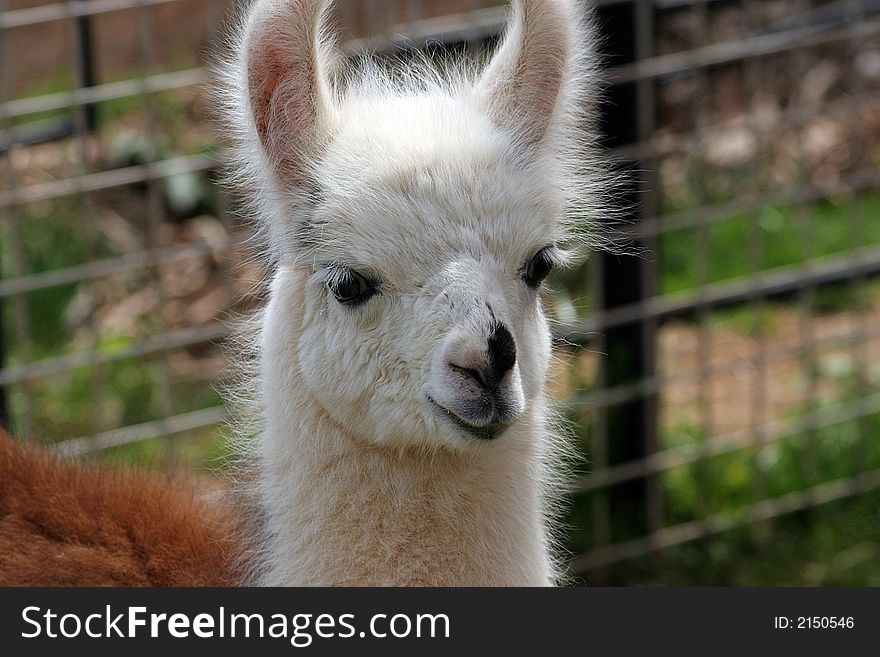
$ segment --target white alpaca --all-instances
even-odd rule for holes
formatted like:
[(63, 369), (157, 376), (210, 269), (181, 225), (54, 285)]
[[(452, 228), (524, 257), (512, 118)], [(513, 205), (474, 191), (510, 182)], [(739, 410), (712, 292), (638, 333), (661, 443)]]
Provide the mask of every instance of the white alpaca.
[(552, 519), (563, 479), (555, 465), (564, 443), (556, 438), (544, 390), (552, 344), (540, 297), (542, 282), (589, 213), (584, 203), (595, 198), (592, 150), (584, 131), (584, 90), (592, 90), (592, 33), (575, 0), (518, 0), (504, 44), (481, 75), (432, 73), (424, 61), (414, 73), (383, 72), (374, 64), (353, 71), (341, 65), (324, 30), (325, 0), (257, 0), (241, 30), (229, 95), (232, 125), (240, 131), (237, 175), (251, 193), (252, 210), (267, 238), (275, 264), (269, 302), (259, 320), (256, 389), (258, 423), (249, 450), (257, 473), (254, 488), (261, 519), (252, 568), (254, 583), (274, 585), (550, 585), (561, 577), (553, 547)]

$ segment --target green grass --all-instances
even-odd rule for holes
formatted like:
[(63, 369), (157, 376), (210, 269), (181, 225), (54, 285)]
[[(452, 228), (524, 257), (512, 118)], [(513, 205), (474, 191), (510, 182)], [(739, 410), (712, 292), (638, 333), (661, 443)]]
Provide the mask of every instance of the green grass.
[[(880, 491), (871, 491), (753, 524), (748, 523), (721, 533), (669, 547), (658, 554), (626, 560), (606, 567), (602, 582), (619, 585), (722, 585), (726, 586), (787, 585), (880, 585)], [(797, 433), (762, 447), (744, 444), (741, 448), (670, 469), (663, 475), (664, 526), (669, 527), (718, 515), (745, 521), (757, 501), (772, 499), (880, 469), (880, 413), (870, 413), (857, 420), (844, 420)], [(598, 492), (576, 496), (569, 517), (568, 547), (574, 554), (591, 548), (594, 507)], [(817, 375), (834, 380), (840, 392), (834, 403), (854, 402), (880, 392), (880, 386), (858, 381), (854, 368), (838, 365), (818, 366)], [(700, 427), (685, 423), (666, 429), (663, 442), (666, 449), (692, 448), (711, 440)], [(611, 522), (614, 542), (632, 538), (625, 523)], [(817, 406), (805, 405), (792, 413), (792, 420), (804, 419)], [(584, 450), (589, 451), (590, 429), (582, 428)]]
[[(845, 196), (797, 205), (768, 205), (754, 213), (741, 213), (722, 218), (706, 226), (674, 230), (661, 235), (656, 254), (645, 254), (648, 261), (656, 260), (658, 271), (658, 293), (662, 295), (689, 293), (706, 284), (742, 279), (758, 272), (786, 266), (797, 266), (814, 259), (840, 255), (860, 246), (880, 245), (880, 192), (873, 191), (854, 196)], [(573, 308), (579, 318), (587, 318), (591, 311), (589, 263), (554, 273), (550, 285), (566, 308)], [(815, 307), (818, 312), (832, 312), (850, 308), (865, 301), (850, 284), (822, 286), (816, 290)], [(760, 325), (773, 321), (770, 313), (758, 318), (750, 307), (726, 311), (736, 315), (748, 334), (768, 328)]]
[[(821, 201), (803, 206), (767, 206), (754, 215), (740, 214), (728, 217), (703, 228), (688, 228), (667, 233), (662, 237), (659, 249), (660, 290), (664, 295), (691, 290), (701, 284), (740, 278), (761, 270), (800, 264), (812, 258), (839, 254), (860, 246), (880, 243), (880, 193), (870, 193), (855, 199), (851, 197)], [(707, 231), (705, 252), (700, 251), (703, 244), (699, 234), (700, 229)], [(755, 250), (755, 262), (751, 260), (750, 248)], [(861, 232), (854, 229), (859, 223), (863, 226)]]
[[(83, 263), (87, 260), (87, 238), (82, 228), (81, 206), (74, 197), (62, 197), (37, 210), (26, 208), (9, 221), (0, 221), (0, 275), (4, 279), (12, 278), (15, 274), (13, 247), (18, 243), (18, 256), (22, 263), (22, 274), (40, 273)], [(63, 285), (40, 290), (28, 294), (25, 301), (32, 326), (30, 340), (33, 358), (42, 358), (63, 351), (67, 337), (64, 325), (64, 313), (77, 291), (77, 285)], [(14, 320), (10, 315), (3, 324), (7, 334), (7, 344), (16, 345), (13, 332)], [(18, 239), (14, 241), (12, 220), (16, 222)], [(10, 301), (3, 304), (14, 310)], [(11, 358), (15, 362), (14, 350)]]
[(658, 554), (618, 564), (609, 569), (606, 583), (614, 585), (711, 586), (880, 586), (880, 493), (875, 491), (780, 517), (759, 525), (740, 528), (707, 538), (671, 547)]
[(206, 427), (176, 435), (170, 441), (168, 437), (160, 437), (136, 442), (104, 450), (93, 457), (127, 466), (149, 467), (161, 470), (184, 468), (206, 473), (216, 473), (222, 471), (230, 456), (228, 446), (214, 427)]
[[(29, 98), (71, 91), (76, 84), (73, 69), (61, 70), (53, 75), (45, 75), (31, 82), (23, 92), (18, 94), (18, 98)], [(51, 120), (64, 119), (72, 119), (74, 115), (74, 110), (70, 108), (61, 108), (63, 109), (45, 111), (17, 116), (12, 118), (10, 122), (12, 126), (19, 126)]]
[[(29, 404), (34, 420), (30, 432), (47, 440), (63, 439), (161, 417), (167, 410), (160, 396), (160, 364), (147, 358), (114, 360), (103, 365), (83, 367), (64, 374), (9, 386), (13, 419), (20, 419)], [(186, 154), (206, 152), (213, 148), (195, 104), (196, 90), (174, 90), (150, 95), (157, 123), (148, 135), (144, 100), (141, 95), (98, 103), (98, 128), (95, 134), (99, 156), (88, 165), (115, 167), (141, 163), (150, 157), (166, 158)], [(83, 222), (87, 212), (82, 197), (72, 195), (19, 206), (0, 220), (0, 276), (5, 280), (21, 275), (40, 274), (119, 254)], [(15, 365), (26, 361), (40, 361), (92, 348), (90, 337), (81, 331), (76, 335), (68, 314), (78, 294), (88, 289), (89, 283), (71, 283), (30, 292), (14, 300), (4, 299), (1, 307), (5, 365)], [(161, 180), (166, 205), (179, 216), (211, 205), (206, 175), (197, 173)], [(206, 382), (190, 382), (170, 376), (171, 413), (182, 413), (218, 404), (218, 396)], [(54, 76), (44, 76), (19, 96), (30, 97), (70, 90), (74, 82), (67, 71)], [(147, 201), (141, 190), (130, 190), (132, 201), (117, 209), (134, 227), (142, 227)], [(131, 346), (136, 336), (103, 334), (94, 346), (99, 355), (112, 356)], [(24, 304), (29, 321), (28, 350), (25, 355), (19, 342), (16, 315)], [(72, 109), (15, 117), (14, 126), (51, 118), (74, 116)], [(105, 206), (113, 206), (115, 190), (90, 195), (97, 213)], [(131, 70), (102, 73), (105, 81), (137, 77), (140, 72)], [(139, 328), (145, 336), (155, 334), (157, 329), (144, 320)], [(193, 61), (172, 62), (172, 69), (193, 65)], [(106, 391), (101, 399), (92, 398), (95, 389)], [(59, 154), (65, 151), (66, 142), (58, 142)], [(152, 146), (146, 139), (158, 135)]]
[[(726, 586), (787, 585), (880, 585), (880, 491), (872, 491), (758, 523), (741, 526), (709, 537), (670, 547), (655, 555), (631, 559), (607, 566), (604, 582), (616, 585), (718, 585)], [(775, 498), (822, 483), (848, 478), (859, 472), (880, 467), (880, 449), (875, 438), (880, 430), (880, 415), (868, 418), (861, 432), (854, 423), (844, 423), (818, 432), (817, 436), (799, 435), (758, 452), (751, 448), (670, 470), (663, 479), (667, 527), (698, 520), (716, 514), (742, 519), (754, 503), (765, 496)], [(568, 547), (574, 553), (590, 548), (593, 494), (578, 496), (569, 517)], [(819, 444), (819, 459), (812, 476), (808, 477), (804, 467), (812, 438)], [(760, 466), (766, 490), (759, 496), (755, 480)], [(867, 458), (861, 461), (856, 457), (866, 454)]]
[[(52, 286), (27, 293), (19, 301), (26, 306), (29, 323), (28, 355), (23, 354), (17, 335), (16, 313), (20, 302), (4, 298), (2, 305), (6, 365), (14, 366), (26, 360), (34, 362), (93, 349), (97, 354), (112, 359), (105, 364), (80, 367), (68, 372), (10, 386), (10, 405), (16, 425), (29, 405), (32, 419), (31, 434), (49, 441), (66, 439), (159, 418), (167, 413), (159, 391), (162, 379), (162, 365), (156, 358), (119, 358), (138, 338), (130, 335), (104, 334), (93, 344), (89, 332), (74, 333), (68, 315), (72, 302), (80, 291), (88, 289), (88, 283)], [(15, 217), (18, 240), (12, 240), (12, 222), (0, 220), (0, 273), (5, 280), (17, 276), (12, 249), (16, 248), (23, 274), (38, 274), (85, 263), (91, 259), (115, 255), (101, 239), (88, 236), (82, 225), (83, 209), (77, 197), (57, 198), (50, 203), (24, 207)], [(183, 413), (217, 405), (220, 401), (214, 389), (204, 381), (191, 382), (171, 374), (169, 382), (170, 413)], [(153, 335), (158, 327), (141, 325), (143, 335)], [(98, 399), (92, 395), (96, 389), (104, 392)]]

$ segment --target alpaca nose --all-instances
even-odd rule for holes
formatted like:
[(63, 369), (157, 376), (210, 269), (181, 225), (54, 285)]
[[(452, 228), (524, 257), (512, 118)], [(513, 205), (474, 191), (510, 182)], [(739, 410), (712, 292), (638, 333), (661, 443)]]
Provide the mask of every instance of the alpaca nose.
[(473, 379), (483, 388), (492, 392), (496, 390), (506, 375), (516, 365), (516, 346), (513, 336), (504, 324), (496, 323), (493, 327), (492, 332), (488, 337), (485, 357), (480, 359), (480, 365), (449, 362), (450, 368)]

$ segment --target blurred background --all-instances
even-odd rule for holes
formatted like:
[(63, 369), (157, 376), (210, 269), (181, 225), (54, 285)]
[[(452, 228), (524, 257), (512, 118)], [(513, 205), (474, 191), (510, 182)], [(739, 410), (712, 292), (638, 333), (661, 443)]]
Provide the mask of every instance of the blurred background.
[[(557, 322), (553, 390), (573, 422), (584, 458), (572, 494), (566, 538), (573, 572), (585, 583), (623, 585), (880, 585), (880, 0), (597, 0), (608, 89), (600, 106), (606, 153), (634, 181), (621, 200), (630, 221), (623, 230), (638, 257), (595, 253), (582, 267), (556, 276), (547, 303)], [(226, 451), (222, 425), (226, 412), (214, 386), (226, 369), (223, 347), (229, 317), (259, 304), (258, 283), (266, 274), (241, 243), (248, 233), (234, 215), (234, 201), (216, 183), (223, 148), (211, 119), (207, 69), (225, 25), (241, 3), (218, 0), (0, 0), (0, 421), (23, 438), (52, 443), (66, 455), (189, 469), (211, 488)], [(502, 30), (507, 8), (496, 0), (338, 0), (337, 11), (350, 50), (403, 51), (424, 48), (437, 57), (485, 52)]]

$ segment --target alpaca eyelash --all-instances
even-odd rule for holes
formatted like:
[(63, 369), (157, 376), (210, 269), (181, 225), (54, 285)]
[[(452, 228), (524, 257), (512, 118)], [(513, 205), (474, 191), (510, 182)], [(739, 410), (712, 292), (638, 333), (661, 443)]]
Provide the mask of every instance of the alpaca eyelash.
[[(345, 265), (337, 264), (330, 264), (319, 270), (312, 278), (325, 286), (341, 305), (354, 309), (363, 305), (382, 291), (382, 284), (380, 279), (372, 275)], [(364, 293), (356, 297), (342, 298), (339, 293), (339, 288), (351, 280), (361, 279), (365, 286)]]
[(558, 268), (565, 267), (568, 261), (567, 255), (565, 251), (561, 250), (556, 244), (552, 245), (549, 245), (543, 249), (550, 260), (554, 269)]
[(530, 280), (530, 270), (535, 261), (539, 256), (543, 256), (549, 266), (549, 270), (548, 274), (560, 267), (565, 265), (565, 254), (559, 250), (555, 244), (550, 244), (538, 250), (522, 265), (518, 271), (519, 275), (531, 289), (538, 290), (546, 277), (546, 274), (537, 280)]
[(330, 284), (338, 281), (350, 272), (357, 273), (372, 281), (372, 277), (353, 267), (339, 263), (334, 262), (327, 264), (320, 264), (316, 266), (316, 270), (308, 280), (313, 283)]

